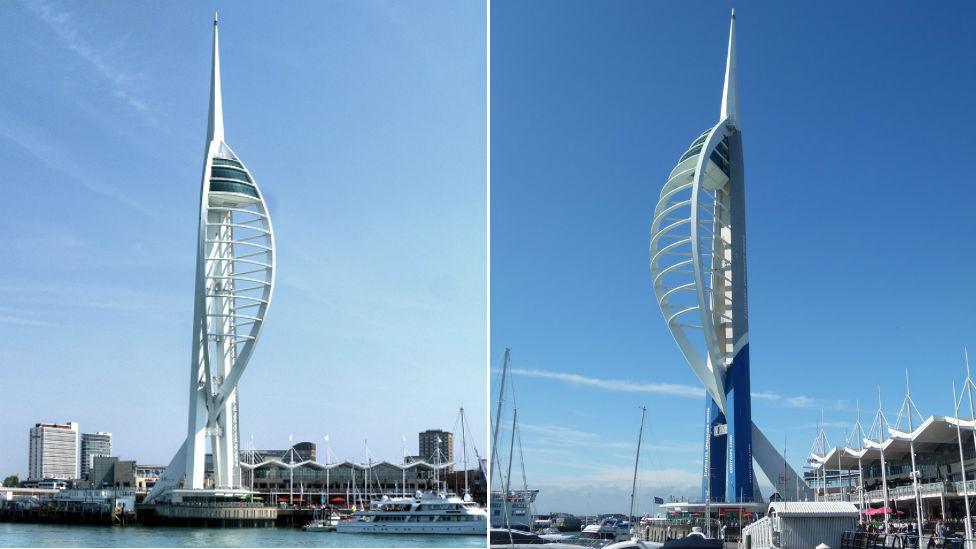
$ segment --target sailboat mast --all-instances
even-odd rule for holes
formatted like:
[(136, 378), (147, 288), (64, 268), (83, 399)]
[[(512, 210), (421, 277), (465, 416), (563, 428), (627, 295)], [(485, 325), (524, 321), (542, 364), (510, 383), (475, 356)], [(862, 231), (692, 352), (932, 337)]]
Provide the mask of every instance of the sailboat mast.
[(467, 464), (466, 444), (465, 429), (465, 419), (463, 406), (460, 408), (462, 439), (462, 448), (463, 470), (464, 477), (465, 495), (469, 494), (469, 486)]
[(497, 402), (493, 436), (492, 441), (492, 464), (496, 466), (499, 465), (497, 458), (498, 439), (503, 400), (506, 382), (507, 373), (510, 359), (510, 348), (506, 348), (504, 355), (502, 375), (499, 390), (498, 402)]
[(510, 445), (510, 450), (508, 464), (508, 468), (505, 481), (504, 497), (507, 498), (509, 493), (510, 487), (512, 460), (514, 453), (515, 432), (517, 421), (517, 408), (513, 409), (512, 434)]
[(630, 512), (629, 516), (633, 528), (637, 476), (640, 456), (641, 443), (646, 411), (646, 407), (642, 406), (641, 409), (641, 421), (637, 446), (634, 471), (631, 497), (630, 498)]

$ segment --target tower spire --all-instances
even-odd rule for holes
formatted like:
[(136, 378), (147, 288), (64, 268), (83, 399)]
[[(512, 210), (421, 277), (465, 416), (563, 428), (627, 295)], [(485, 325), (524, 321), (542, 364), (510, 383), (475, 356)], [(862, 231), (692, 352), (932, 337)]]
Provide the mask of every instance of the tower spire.
[(733, 8), (731, 17), (727, 61), (723, 93), (721, 112), (721, 118), (729, 120), (732, 125), (738, 126), (739, 121), (737, 89), (737, 70), (735, 54), (735, 12)]
[(223, 141), (224, 133), (222, 105), (219, 52), (218, 27), (218, 20), (216, 11), (214, 17), (213, 40), (212, 73), (210, 103), (208, 126), (208, 142), (214, 140)]

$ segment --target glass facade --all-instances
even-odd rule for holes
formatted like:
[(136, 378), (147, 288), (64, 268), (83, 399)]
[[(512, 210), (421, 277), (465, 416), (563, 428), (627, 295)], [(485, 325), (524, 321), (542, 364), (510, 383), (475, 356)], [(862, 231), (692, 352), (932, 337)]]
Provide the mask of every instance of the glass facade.
[(256, 189), (252, 186), (248, 184), (229, 181), (216, 180), (212, 180), (210, 186), (210, 192), (227, 192), (244, 194), (255, 198), (259, 198)]
[[(716, 146), (709, 157), (712, 162), (721, 169), (726, 176), (730, 176), (730, 170), (728, 157), (729, 155), (727, 138), (723, 138), (721, 142)], [(701, 153), (705, 141), (711, 130), (707, 130), (697, 138), (691, 145), (688, 151), (685, 152), (679, 160), (679, 164), (690, 158), (694, 157)]]
[(213, 166), (211, 172), (211, 178), (224, 179), (229, 179), (248, 183), (252, 183), (247, 174), (242, 170), (229, 167), (225, 167)]
[(216, 157), (213, 160), (213, 166), (230, 166), (234, 167), (243, 168), (242, 164), (236, 160)]

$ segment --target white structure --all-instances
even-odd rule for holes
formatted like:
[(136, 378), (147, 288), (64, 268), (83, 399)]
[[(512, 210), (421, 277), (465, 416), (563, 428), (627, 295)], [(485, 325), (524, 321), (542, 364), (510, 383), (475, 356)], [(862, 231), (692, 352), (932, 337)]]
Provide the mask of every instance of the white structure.
[(215, 16), (213, 35), (213, 59), (208, 134), (201, 187), (192, 349), (190, 371), (188, 433), (186, 440), (146, 500), (151, 502), (167, 491), (182, 484), (185, 489), (205, 489), (204, 460), (208, 440), (213, 457), (213, 487), (224, 491), (241, 489), (237, 385), (254, 350), (272, 295), (275, 259), (273, 230), (265, 202), (253, 176), (224, 140), (217, 20)]
[(29, 458), (29, 471), (28, 478), (32, 480), (51, 479), (62, 479), (66, 480), (79, 478), (78, 461), (79, 439), (79, 428), (76, 422), (62, 424), (54, 423), (37, 423), (30, 431)]
[(81, 434), (81, 457), (80, 478), (88, 479), (93, 463), (94, 457), (99, 456), (108, 457), (112, 455), (112, 434), (107, 432), (97, 432), (95, 433), (85, 433)]
[(761, 500), (753, 467), (754, 458), (770, 481), (789, 476), (784, 497), (798, 499), (798, 475), (751, 422), (750, 353), (747, 294), (745, 184), (741, 122), (738, 106), (734, 11), (731, 19), (721, 108), (718, 122), (695, 138), (669, 175), (654, 210), (649, 247), (649, 263), (654, 293), (667, 325), (691, 369), (706, 389), (706, 420), (701, 499), (718, 502), (749, 502)]
[(776, 548), (781, 549), (809, 549), (825, 543), (830, 547), (841, 547), (841, 539), (844, 532), (855, 530), (859, 511), (853, 503), (837, 502), (773, 502), (769, 505), (766, 517), (745, 527), (742, 535), (751, 537), (751, 547), (758, 549)]
[(336, 531), (342, 533), (424, 534), (486, 535), (487, 531), (487, 513), (474, 502), (450, 494), (428, 492), (418, 493), (413, 497), (384, 498), (371, 504), (368, 510), (355, 512), (351, 519), (339, 522), (336, 527)]

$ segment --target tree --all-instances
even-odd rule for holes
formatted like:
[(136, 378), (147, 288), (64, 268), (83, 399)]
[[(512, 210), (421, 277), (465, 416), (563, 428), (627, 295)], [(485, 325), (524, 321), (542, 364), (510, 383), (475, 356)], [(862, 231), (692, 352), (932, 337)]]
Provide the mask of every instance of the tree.
[(15, 487), (19, 486), (19, 477), (16, 475), (10, 475), (4, 479), (2, 483), (3, 487)]

